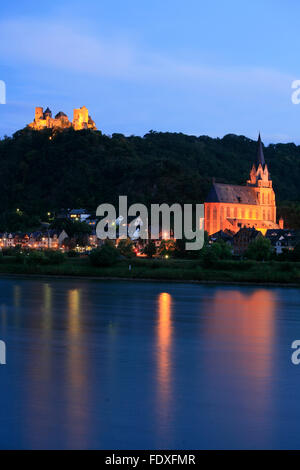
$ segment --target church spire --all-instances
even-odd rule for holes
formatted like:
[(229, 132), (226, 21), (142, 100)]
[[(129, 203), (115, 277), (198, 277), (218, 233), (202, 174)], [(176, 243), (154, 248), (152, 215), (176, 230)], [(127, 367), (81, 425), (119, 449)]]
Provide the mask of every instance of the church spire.
[(258, 141), (258, 147), (257, 158), (256, 165), (257, 169), (260, 163), (264, 169), (265, 161), (264, 156), (262, 143), (260, 134), (259, 132)]
[(263, 151), (263, 145), (261, 139), (260, 133), (259, 132), (258, 141), (258, 145), (256, 161), (253, 164), (250, 174), (250, 178), (247, 182), (247, 184), (262, 187), (272, 187), (272, 182), (271, 182), (267, 164), (266, 164)]

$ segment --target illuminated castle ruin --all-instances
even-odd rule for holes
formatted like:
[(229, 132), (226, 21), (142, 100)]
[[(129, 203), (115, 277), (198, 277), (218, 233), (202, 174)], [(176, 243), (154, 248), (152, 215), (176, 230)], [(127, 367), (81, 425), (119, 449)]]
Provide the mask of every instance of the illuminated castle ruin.
[(253, 164), (250, 174), (250, 178), (245, 186), (214, 183), (205, 202), (205, 229), (209, 235), (213, 234), (221, 230), (229, 230), (232, 232), (236, 232), (245, 227), (249, 228), (253, 227), (265, 234), (268, 229), (283, 228), (283, 222), (282, 218), (277, 226), (276, 219), (276, 207), (275, 194), (272, 185), (268, 168), (264, 158), (262, 142), (259, 134), (258, 143), (258, 151), (256, 160)]
[(95, 122), (91, 118), (88, 113), (88, 109), (84, 106), (78, 109), (74, 109), (73, 120), (71, 123), (68, 118), (68, 117), (65, 113), (59, 112), (53, 119), (51, 110), (48, 107), (44, 112), (42, 107), (35, 107), (35, 117), (33, 122), (27, 126), (31, 128), (37, 130), (41, 130), (46, 128), (57, 129), (66, 129), (72, 127), (76, 130), (89, 129), (96, 130)]

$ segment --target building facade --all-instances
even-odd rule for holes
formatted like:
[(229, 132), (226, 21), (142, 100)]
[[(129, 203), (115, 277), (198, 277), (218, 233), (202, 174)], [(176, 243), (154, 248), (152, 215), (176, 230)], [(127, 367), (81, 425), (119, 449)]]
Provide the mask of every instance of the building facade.
[(69, 121), (68, 117), (65, 113), (59, 112), (53, 119), (51, 110), (48, 108), (44, 111), (42, 107), (35, 107), (35, 117), (33, 122), (28, 125), (28, 127), (37, 130), (41, 130), (46, 128), (55, 129), (66, 129), (72, 127), (76, 130), (88, 129), (97, 130), (95, 123), (91, 117), (88, 113), (88, 109), (84, 106), (74, 110), (73, 121)]
[(214, 183), (205, 202), (205, 229), (209, 235), (213, 234), (221, 230), (229, 230), (234, 233), (238, 232), (241, 228), (254, 228), (259, 231), (264, 235), (268, 229), (283, 228), (283, 220), (280, 221), (278, 226), (276, 222), (276, 205), (275, 194), (272, 185), (268, 168), (264, 158), (262, 142), (259, 134), (258, 143), (258, 151), (256, 160), (250, 172), (250, 177), (245, 186)]

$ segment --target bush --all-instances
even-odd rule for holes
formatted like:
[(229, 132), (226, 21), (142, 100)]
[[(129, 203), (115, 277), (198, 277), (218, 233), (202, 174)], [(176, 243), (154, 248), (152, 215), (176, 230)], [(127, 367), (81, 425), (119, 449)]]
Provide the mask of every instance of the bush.
[(54, 265), (62, 264), (65, 260), (65, 256), (62, 252), (54, 250), (45, 250), (44, 253), (46, 258), (44, 263), (42, 264), (56, 264)]
[(107, 267), (116, 264), (119, 258), (119, 254), (118, 250), (114, 247), (108, 244), (104, 244), (101, 248), (97, 249), (91, 251), (89, 258), (90, 261), (93, 266), (102, 267)]
[(290, 258), (294, 261), (300, 261), (300, 244), (297, 244), (293, 251), (290, 254)]
[(158, 262), (160, 261), (158, 260), (152, 260), (148, 261), (148, 262), (146, 266), (150, 268), (151, 269), (157, 269), (165, 266), (165, 263)]
[(284, 261), (286, 262), (281, 262), (278, 267), (279, 269), (280, 270), (286, 272), (294, 272), (296, 268), (294, 264), (295, 263), (288, 262)]
[(41, 251), (31, 251), (33, 252), (24, 253), (20, 253), (20, 261), (21, 261), (23, 257), (23, 262), (26, 262), (27, 264), (34, 265), (47, 264), (47, 259), (45, 253)]
[(202, 264), (204, 268), (208, 269), (214, 267), (218, 259), (216, 252), (211, 247), (207, 247), (209, 248), (206, 248), (202, 255)]
[(156, 246), (153, 240), (150, 240), (145, 246), (142, 251), (148, 258), (152, 258), (156, 253), (157, 249), (156, 250)]
[(122, 239), (120, 240), (117, 248), (120, 254), (125, 257), (127, 258), (131, 258), (135, 256), (134, 247), (133, 243), (130, 238), (126, 238), (128, 239)]
[(270, 259), (272, 253), (272, 249), (270, 240), (266, 238), (261, 237), (256, 240), (251, 242), (248, 247), (244, 254), (245, 257), (251, 260), (264, 261), (266, 261)]
[(257, 266), (257, 262), (252, 260), (245, 260), (241, 261), (235, 260), (219, 260), (215, 262), (214, 267), (217, 269), (230, 271), (234, 270), (243, 271), (247, 271), (252, 268)]
[(73, 250), (69, 250), (68, 252), (67, 250), (67, 256), (71, 258), (74, 258), (79, 256), (79, 253), (77, 251)]
[(225, 242), (223, 240), (219, 240), (212, 244), (210, 249), (214, 252), (218, 260), (224, 260), (231, 259), (232, 257), (231, 247)]
[(58, 251), (52, 250), (47, 250), (43, 251), (37, 250), (31, 250), (19, 252), (15, 255), (15, 262), (19, 264), (38, 265), (56, 265), (64, 263), (65, 258), (64, 254)]
[(18, 246), (16, 247), (7, 247), (2, 249), (2, 252), (4, 256), (15, 256), (20, 253), (20, 249), (22, 249)]

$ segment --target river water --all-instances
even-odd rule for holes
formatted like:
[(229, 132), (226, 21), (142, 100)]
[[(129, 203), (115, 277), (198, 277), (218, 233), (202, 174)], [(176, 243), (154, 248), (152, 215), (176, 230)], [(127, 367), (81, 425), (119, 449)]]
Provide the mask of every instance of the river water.
[(196, 284), (76, 280), (12, 278), (1, 277), (0, 282), (0, 339), (6, 342), (6, 365), (0, 365), (0, 449), (220, 449), (300, 448), (300, 367), (291, 363), (291, 343), (300, 337), (300, 289), (200, 285)]

